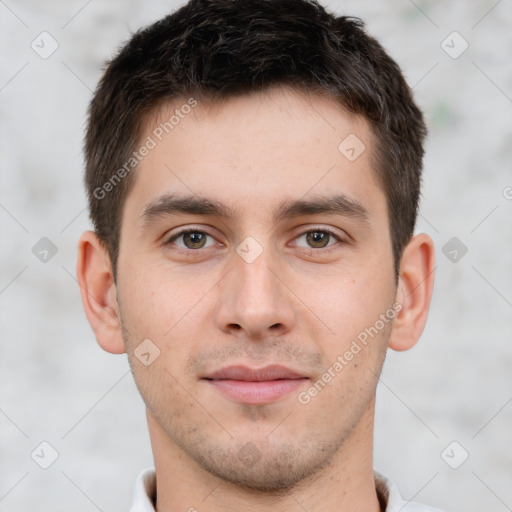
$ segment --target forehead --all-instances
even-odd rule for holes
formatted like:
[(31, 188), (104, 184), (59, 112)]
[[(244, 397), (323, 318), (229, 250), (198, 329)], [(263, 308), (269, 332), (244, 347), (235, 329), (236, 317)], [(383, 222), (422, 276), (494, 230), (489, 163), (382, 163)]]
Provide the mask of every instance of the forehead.
[(362, 203), (378, 195), (375, 205), (384, 198), (371, 167), (372, 133), (365, 119), (346, 110), (331, 98), (314, 94), (306, 95), (290, 88), (280, 87), (258, 93), (234, 97), (211, 104), (202, 103), (192, 98), (182, 98), (164, 106), (147, 118), (139, 145), (152, 146), (137, 166), (134, 185), (127, 199), (126, 208), (140, 215), (147, 204), (164, 194), (177, 194), (209, 198), (229, 206), (231, 211), (241, 214), (251, 211), (261, 216), (266, 212), (270, 215), (284, 198), (304, 198), (309, 195), (331, 195), (339, 193)]

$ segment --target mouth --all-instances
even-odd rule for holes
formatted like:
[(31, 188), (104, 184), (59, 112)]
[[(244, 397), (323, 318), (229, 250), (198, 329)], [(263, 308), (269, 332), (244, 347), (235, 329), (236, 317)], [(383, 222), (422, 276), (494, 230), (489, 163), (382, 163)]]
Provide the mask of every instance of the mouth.
[(237, 402), (247, 404), (262, 404), (274, 402), (295, 390), (305, 383), (309, 378), (283, 366), (277, 365), (272, 365), (257, 369), (253, 369), (243, 366), (232, 366), (220, 369), (202, 378), (217, 391)]

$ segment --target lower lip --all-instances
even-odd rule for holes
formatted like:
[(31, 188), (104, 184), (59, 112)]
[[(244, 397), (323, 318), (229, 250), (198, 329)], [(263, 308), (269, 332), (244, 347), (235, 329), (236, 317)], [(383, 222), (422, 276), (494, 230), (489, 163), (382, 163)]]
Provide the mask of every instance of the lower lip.
[(248, 404), (262, 404), (272, 402), (293, 391), (302, 385), (308, 379), (302, 378), (300, 379), (287, 379), (257, 382), (253, 381), (227, 380), (208, 380), (209, 383), (222, 393), (240, 402)]

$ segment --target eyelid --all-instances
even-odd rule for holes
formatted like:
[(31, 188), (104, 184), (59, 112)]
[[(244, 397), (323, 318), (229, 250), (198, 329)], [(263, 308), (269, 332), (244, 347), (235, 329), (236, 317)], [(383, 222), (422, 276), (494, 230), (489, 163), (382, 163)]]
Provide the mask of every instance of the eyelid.
[(298, 226), (294, 229), (298, 233), (294, 236), (296, 237), (302, 234), (308, 233), (314, 231), (323, 231), (331, 234), (336, 237), (340, 239), (347, 239), (352, 238), (347, 232), (340, 228), (325, 224), (319, 224), (305, 223)]

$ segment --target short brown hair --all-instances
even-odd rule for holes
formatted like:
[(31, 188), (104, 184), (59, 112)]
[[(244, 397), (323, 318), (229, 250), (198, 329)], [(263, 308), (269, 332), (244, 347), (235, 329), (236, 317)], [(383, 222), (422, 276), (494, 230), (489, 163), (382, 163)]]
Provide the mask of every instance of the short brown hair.
[(331, 14), (315, 1), (301, 0), (190, 0), (185, 6), (148, 27), (135, 33), (108, 65), (91, 101), (85, 142), (86, 184), (91, 218), (97, 235), (109, 252), (115, 278), (124, 201), (133, 182), (133, 175), (126, 166), (142, 134), (144, 119), (159, 106), (178, 98), (193, 97), (205, 102), (224, 100), (232, 96), (264, 90), (280, 84), (329, 96), (350, 111), (362, 115), (370, 124), (375, 141), (373, 167), (387, 198), (395, 271), (397, 275), (403, 249), (413, 234), (419, 201), (424, 140), (427, 132), (423, 117), (398, 66), (377, 41), (366, 33), (361, 19)]

